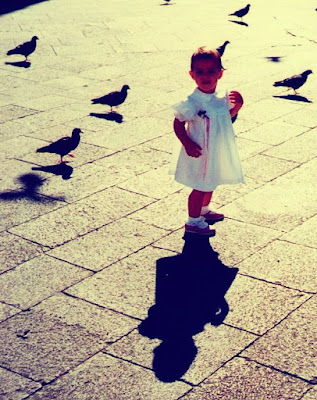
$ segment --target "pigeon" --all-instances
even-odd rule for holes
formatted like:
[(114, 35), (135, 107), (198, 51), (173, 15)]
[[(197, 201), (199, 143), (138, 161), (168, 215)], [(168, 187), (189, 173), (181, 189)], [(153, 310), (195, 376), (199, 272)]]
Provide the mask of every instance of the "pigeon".
[(227, 44), (231, 43), (229, 41), (225, 41), (222, 45), (216, 48), (216, 49), (220, 55), (221, 57), (224, 53), (225, 49), (227, 45)]
[(296, 95), (297, 94), (296, 89), (300, 88), (306, 81), (309, 74), (313, 73), (312, 72), (311, 70), (307, 70), (302, 73), (303, 74), (294, 75), (290, 77), (280, 81), (277, 81), (272, 85), (276, 87), (282, 86), (283, 87), (293, 88), (293, 89)]
[(122, 104), (125, 100), (127, 96), (127, 90), (131, 88), (127, 85), (124, 85), (121, 90), (122, 91), (114, 91), (104, 96), (97, 98), (92, 99), (92, 103), (95, 104), (100, 104), (109, 105), (111, 108), (111, 113), (113, 107)]
[(249, 11), (250, 8), (250, 4), (247, 5), (247, 6), (234, 12), (234, 13), (229, 14), (229, 16), (236, 16), (242, 19), (242, 17), (246, 15)]
[(61, 164), (63, 161), (63, 157), (68, 154), (73, 150), (76, 149), (79, 144), (80, 140), (80, 133), (82, 132), (80, 128), (75, 128), (72, 132), (72, 136), (70, 137), (64, 137), (52, 143), (47, 146), (42, 147), (36, 150), (36, 152), (47, 153), (54, 153), (59, 154), (61, 158), (60, 160)]
[(35, 51), (36, 47), (36, 42), (38, 39), (38, 37), (37, 36), (33, 36), (31, 40), (28, 42), (26, 42), (12, 49), (7, 52), (7, 55), (18, 54), (20, 54), (25, 56), (25, 61), (29, 60), (28, 59), (28, 56)]

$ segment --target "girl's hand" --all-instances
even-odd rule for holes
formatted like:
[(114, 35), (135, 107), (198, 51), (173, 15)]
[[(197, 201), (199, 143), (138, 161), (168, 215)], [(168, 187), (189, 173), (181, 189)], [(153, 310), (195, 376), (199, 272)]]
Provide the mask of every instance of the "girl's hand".
[(235, 116), (241, 108), (243, 104), (243, 99), (240, 93), (236, 91), (231, 91), (228, 96), (229, 96), (229, 100), (233, 105), (234, 106), (230, 111), (230, 113), (231, 117)]
[(190, 156), (196, 158), (200, 157), (201, 153), (202, 155), (202, 150), (200, 146), (191, 140), (185, 145), (184, 145), (186, 153)]

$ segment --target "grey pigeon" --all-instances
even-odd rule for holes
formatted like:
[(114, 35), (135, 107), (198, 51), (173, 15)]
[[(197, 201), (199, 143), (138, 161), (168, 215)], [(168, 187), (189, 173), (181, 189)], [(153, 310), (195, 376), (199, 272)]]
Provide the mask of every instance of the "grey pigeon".
[(221, 57), (224, 53), (225, 49), (227, 45), (227, 44), (231, 43), (229, 41), (225, 41), (222, 45), (216, 48), (216, 49), (220, 55)]
[(37, 150), (36, 152), (40, 152), (45, 153), (45, 152), (59, 154), (61, 158), (59, 162), (63, 162), (63, 157), (68, 154), (73, 150), (76, 149), (79, 144), (80, 140), (80, 133), (82, 132), (80, 128), (75, 128), (72, 132), (72, 136), (70, 137), (64, 137), (48, 145), (38, 149)]
[(242, 19), (242, 17), (246, 15), (249, 11), (250, 7), (250, 4), (247, 4), (247, 6), (234, 12), (234, 13), (229, 14), (229, 16), (236, 16)]
[(18, 54), (25, 56), (25, 61), (29, 60), (28, 59), (28, 56), (35, 51), (38, 38), (37, 36), (33, 36), (31, 40), (28, 42), (26, 42), (12, 49), (7, 52), (7, 55)]
[(296, 89), (300, 88), (306, 81), (309, 74), (313, 73), (312, 72), (311, 70), (307, 70), (302, 73), (297, 75), (294, 75), (290, 77), (280, 81), (276, 81), (273, 85), (273, 86), (278, 87), (282, 86), (283, 87), (293, 88), (293, 89), (296, 95), (297, 94)]
[(92, 99), (92, 103), (95, 104), (100, 104), (109, 105), (111, 108), (111, 113), (113, 107), (122, 104), (125, 100), (127, 96), (127, 90), (131, 88), (127, 85), (124, 85), (121, 90), (122, 91), (114, 91), (104, 96), (97, 98)]

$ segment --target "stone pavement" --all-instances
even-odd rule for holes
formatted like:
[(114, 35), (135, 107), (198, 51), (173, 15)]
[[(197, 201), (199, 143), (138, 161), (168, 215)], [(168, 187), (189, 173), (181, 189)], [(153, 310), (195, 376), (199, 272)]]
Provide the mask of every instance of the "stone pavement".
[[(47, 399), (190, 400), (317, 399), (316, 250), (316, 170), (317, 82), (314, 73), (296, 96), (284, 88), (272, 87), (273, 82), (311, 68), (316, 74), (316, 12), (313, 0), (299, 1), (251, 2), (250, 12), (241, 22), (226, 15), (244, 6), (245, 2), (205, 0), (173, 0), (167, 5), (159, 0), (76, 1), (48, 0), (0, 17), (0, 132), (1, 148), (0, 203), (1, 207), (0, 324), (0, 399)], [(171, 105), (183, 99), (194, 87), (188, 74), (190, 54), (200, 45), (218, 46), (226, 40), (230, 41), (223, 58), (226, 70), (221, 83), (225, 88), (240, 90), (246, 102), (234, 125), (246, 180), (244, 185), (218, 187), (214, 197), (215, 208), (225, 213), (226, 219), (216, 225), (217, 235), (210, 239), (210, 258), (219, 252), (222, 271), (233, 275), (223, 293), (231, 311), (216, 324), (204, 323), (196, 330), (195, 319), (203, 305), (190, 315), (193, 298), (190, 294), (199, 274), (208, 273), (197, 263), (187, 264), (174, 281), (177, 300), (183, 288), (189, 304), (180, 318), (174, 313), (168, 323), (163, 312), (156, 333), (139, 329), (167, 292), (169, 272), (158, 269), (163, 258), (174, 265), (184, 246), (183, 231), (188, 190), (177, 184), (167, 173), (174, 141)], [(74, 127), (82, 128), (81, 143), (68, 163), (71, 179), (61, 179), (58, 155), (35, 152), (37, 148), (71, 133)], [(107, 119), (108, 107), (91, 104), (91, 98), (119, 89), (124, 83), (130, 86), (127, 99), (117, 110), (123, 117), (122, 123)], [(37, 50), (30, 56), (31, 64), (21, 63), (23, 56), (6, 56), (6, 51), (35, 35), (39, 38)], [(193, 292), (199, 299), (206, 280), (202, 279)], [(166, 331), (174, 322), (175, 333), (171, 341)], [(209, 281), (216, 293), (221, 282)], [(279, 62), (270, 61), (267, 57), (281, 57)]]

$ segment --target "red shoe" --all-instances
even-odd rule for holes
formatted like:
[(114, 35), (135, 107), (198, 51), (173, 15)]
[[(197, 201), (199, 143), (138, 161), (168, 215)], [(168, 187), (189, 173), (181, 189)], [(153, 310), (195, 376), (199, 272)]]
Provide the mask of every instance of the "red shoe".
[(202, 228), (198, 226), (185, 224), (185, 231), (189, 233), (193, 233), (202, 235), (209, 236), (210, 237), (215, 236), (216, 232), (214, 229), (210, 229), (209, 225), (203, 228)]
[(209, 210), (206, 214), (202, 215), (205, 220), (208, 224), (212, 224), (216, 222), (222, 221), (225, 218), (223, 214), (214, 212), (214, 211)]

